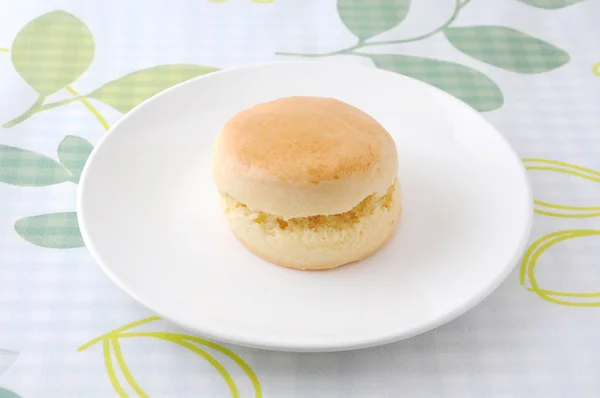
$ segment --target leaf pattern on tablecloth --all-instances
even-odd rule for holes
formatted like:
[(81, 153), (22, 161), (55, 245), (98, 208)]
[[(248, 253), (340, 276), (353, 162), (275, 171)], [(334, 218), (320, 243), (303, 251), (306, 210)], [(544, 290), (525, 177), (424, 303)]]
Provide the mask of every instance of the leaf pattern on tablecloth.
[[(560, 67), (569, 62), (571, 56), (563, 50), (549, 43), (509, 27), (499, 26), (486, 26), (456, 27), (452, 25), (463, 9), (470, 4), (471, 0), (456, 1), (453, 13), (444, 23), (426, 33), (413, 37), (395, 40), (374, 41), (366, 39), (388, 30), (402, 22), (409, 10), (410, 2), (406, 1), (396, 7), (393, 0), (382, 0), (368, 4), (369, 12), (377, 22), (369, 25), (369, 29), (362, 27), (367, 25), (360, 11), (367, 7), (367, 3), (351, 0), (338, 0), (338, 12), (342, 21), (359, 39), (358, 43), (349, 47), (321, 54), (314, 54), (279, 52), (277, 54), (282, 55), (317, 58), (339, 55), (354, 55), (372, 58), (376, 67), (393, 71), (413, 77), (438, 87), (462, 100), (480, 112), (492, 111), (501, 107), (504, 102), (501, 90), (493, 80), (475, 69), (445, 60), (421, 59), (403, 54), (378, 52), (374, 54), (366, 52), (371, 48), (409, 43), (420, 42), (439, 34), (445, 35), (449, 42), (460, 51), (476, 59), (498, 67), (518, 73), (544, 73)], [(526, 0), (539, 5), (542, 0)], [(557, 0), (549, 0), (555, 4), (561, 3)]]
[[(81, 94), (72, 87), (77, 78), (87, 70), (93, 60), (95, 48), (93, 36), (88, 27), (74, 15), (58, 10), (39, 16), (20, 30), (10, 48), (0, 48), (2, 52), (9, 53), (14, 67), (21, 76), (38, 94), (37, 100), (23, 113), (4, 123), (3, 128), (11, 128), (24, 122), (38, 113), (78, 102), (85, 106), (106, 131), (110, 126), (91, 101), (100, 101), (123, 113), (127, 112), (144, 101), (166, 89), (193, 78), (217, 71), (216, 67), (191, 64), (173, 64), (153, 66), (118, 77), (85, 94)], [(93, 145), (83, 138), (71, 135), (63, 138), (57, 149), (58, 160), (29, 150), (4, 145), (0, 145), (0, 183), (25, 187), (43, 187), (68, 182), (78, 184), (84, 166), (93, 149)], [(83, 247), (84, 243), (80, 233), (75, 211), (29, 216), (15, 222), (15, 231), (28, 242), (45, 248), (68, 249)], [(63, 89), (71, 94), (71, 98), (49, 102), (47, 96)], [(57, 43), (47, 47), (48, 37), (58, 39), (51, 42)]]
[[(9, 369), (16, 360), (19, 354), (14, 351), (4, 349), (0, 349), (0, 376)], [(18, 394), (6, 388), (0, 387), (0, 398), (22, 398)]]

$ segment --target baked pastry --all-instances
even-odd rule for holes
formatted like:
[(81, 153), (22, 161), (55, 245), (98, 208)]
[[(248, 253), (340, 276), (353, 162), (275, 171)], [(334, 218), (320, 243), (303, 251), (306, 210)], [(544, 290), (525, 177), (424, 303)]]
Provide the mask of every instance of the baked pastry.
[(400, 186), (397, 177), (398, 161), (395, 143), (387, 131), (369, 115), (354, 107), (336, 99), (319, 97), (287, 97), (253, 106), (234, 115), (223, 127), (216, 139), (212, 163), (213, 178), (222, 200), (223, 208), (234, 234), (251, 251), (266, 260), (287, 267), (312, 270), (332, 268), (362, 259), (377, 251), (390, 237), (395, 229), (401, 214)]

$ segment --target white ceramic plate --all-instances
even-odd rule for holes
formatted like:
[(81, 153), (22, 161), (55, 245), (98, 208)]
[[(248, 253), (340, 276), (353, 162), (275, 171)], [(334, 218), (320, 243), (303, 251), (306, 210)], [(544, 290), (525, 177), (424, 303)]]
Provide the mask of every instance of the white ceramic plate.
[[(374, 69), (334, 63), (299, 62), (247, 66), (214, 73), (173, 87), (140, 105), (113, 127), (92, 153), (81, 178), (78, 207), (80, 227), (87, 247), (108, 276), (137, 301), (164, 317), (206, 337), (253, 347), (295, 351), (328, 351), (360, 348), (395, 341), (429, 330), (459, 316), (485, 298), (509, 274), (521, 254), (529, 234), (532, 215), (532, 198), (522, 163), (501, 135), (473, 109), (436, 88), (400, 75)], [(403, 190), (403, 216), (398, 231), (384, 248), (364, 261), (330, 271), (302, 272), (271, 265), (245, 250), (228, 230), (210, 174), (211, 145), (222, 124), (236, 112), (263, 101), (291, 95), (331, 96), (361, 108), (382, 123), (396, 140), (399, 154), (399, 175)]]

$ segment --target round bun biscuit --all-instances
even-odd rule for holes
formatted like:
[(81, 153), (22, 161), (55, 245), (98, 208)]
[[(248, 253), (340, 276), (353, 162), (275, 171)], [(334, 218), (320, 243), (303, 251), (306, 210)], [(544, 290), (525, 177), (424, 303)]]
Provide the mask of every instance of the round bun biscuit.
[(287, 97), (257, 105), (236, 114), (226, 123), (217, 137), (213, 152), (213, 178), (222, 199), (224, 209), (234, 233), (254, 253), (272, 262), (289, 267), (304, 269), (322, 269), (335, 267), (364, 258), (374, 252), (388, 240), (395, 228), (401, 213), (400, 188), (397, 178), (398, 159), (395, 143), (387, 131), (373, 118), (359, 109), (336, 99), (317, 97)]

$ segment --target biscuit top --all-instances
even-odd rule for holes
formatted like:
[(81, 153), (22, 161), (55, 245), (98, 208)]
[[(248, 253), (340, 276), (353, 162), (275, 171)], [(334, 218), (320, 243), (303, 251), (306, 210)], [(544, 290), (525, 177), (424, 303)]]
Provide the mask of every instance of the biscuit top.
[(354, 107), (336, 99), (315, 97), (287, 97), (257, 105), (236, 114), (225, 125), (221, 133), (225, 151), (243, 166), (261, 170), (277, 179), (298, 182), (316, 183), (323, 181), (342, 179), (356, 173), (360, 173), (377, 166), (381, 159), (382, 147), (395, 145), (385, 129), (369, 115)]
[(215, 142), (212, 163), (213, 178), (220, 194), (229, 196), (250, 208), (279, 216), (284, 219), (317, 215), (339, 214), (350, 210), (368, 196), (376, 193), (384, 194), (396, 178), (398, 165), (396, 146), (391, 136), (379, 123), (366, 113), (348, 104), (332, 98), (310, 97), (288, 97), (256, 105), (236, 114), (224, 125)]

